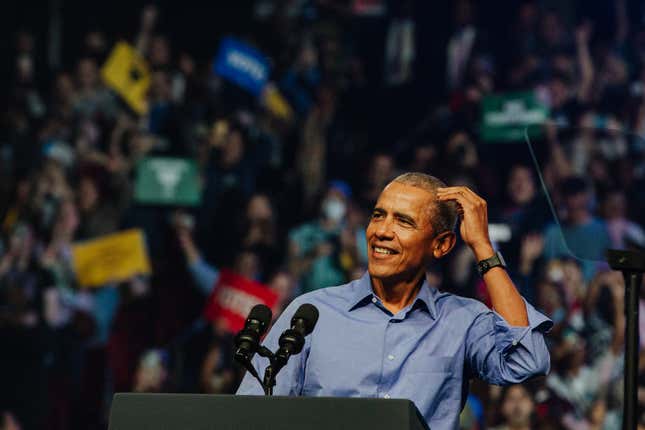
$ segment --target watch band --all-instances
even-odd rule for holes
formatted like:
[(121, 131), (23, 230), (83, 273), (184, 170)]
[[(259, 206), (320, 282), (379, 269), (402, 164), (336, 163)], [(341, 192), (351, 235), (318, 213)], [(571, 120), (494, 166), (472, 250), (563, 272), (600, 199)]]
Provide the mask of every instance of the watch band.
[(492, 257), (482, 260), (477, 263), (477, 269), (481, 277), (492, 268), (495, 267), (500, 267), (507, 268), (506, 264), (500, 252), (498, 250)]

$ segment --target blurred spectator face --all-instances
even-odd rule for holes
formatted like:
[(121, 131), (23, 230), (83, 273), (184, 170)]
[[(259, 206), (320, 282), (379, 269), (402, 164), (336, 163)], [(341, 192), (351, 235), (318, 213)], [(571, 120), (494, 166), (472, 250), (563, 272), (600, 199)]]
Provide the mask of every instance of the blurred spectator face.
[(562, 262), (563, 280), (565, 284), (570, 284), (574, 283), (579, 284), (583, 282), (583, 277), (581, 269), (579, 264), (575, 260), (569, 259)]
[(34, 237), (30, 228), (25, 224), (18, 224), (13, 230), (9, 240), (9, 253), (15, 255), (20, 255), (25, 256), (30, 254), (34, 243)]
[(362, 229), (365, 227), (367, 218), (367, 213), (358, 205), (354, 202), (350, 200), (347, 206), (347, 214), (346, 218), (348, 227), (355, 229)]
[(97, 205), (99, 197), (99, 193), (98, 188), (94, 180), (88, 177), (84, 177), (79, 181), (78, 198), (79, 204), (79, 208), (83, 213), (92, 209)]
[(586, 216), (590, 214), (591, 207), (590, 207), (592, 195), (585, 179), (581, 177), (574, 176), (572, 177), (566, 178), (559, 184), (562, 194), (564, 206), (566, 214), (570, 221), (583, 220)]
[(293, 276), (289, 272), (285, 271), (280, 271), (273, 276), (269, 282), (269, 286), (273, 291), (277, 293), (279, 306), (281, 308), (287, 304), (289, 300), (293, 297), (296, 286), (296, 282)]
[(152, 393), (161, 391), (166, 380), (168, 373), (165, 365), (163, 361), (162, 354), (158, 351), (152, 350), (145, 353), (142, 357), (136, 371), (133, 391), (138, 392), (147, 392)]
[(560, 77), (555, 77), (550, 80), (548, 85), (549, 97), (551, 107), (555, 108), (559, 108), (563, 106), (569, 98), (570, 92), (569, 88), (566, 82)]
[(508, 183), (508, 193), (513, 203), (520, 206), (524, 205), (531, 202), (535, 195), (535, 182), (534, 184), (532, 173), (529, 168), (522, 166), (514, 166), (511, 172)]
[(566, 316), (566, 313), (563, 300), (556, 285), (551, 282), (543, 282), (538, 285), (538, 306), (551, 318), (552, 318), (555, 324), (562, 322)]
[(57, 220), (56, 227), (61, 234), (69, 235), (73, 235), (77, 228), (79, 224), (79, 219), (77, 209), (75, 205), (72, 201), (66, 201), (61, 204)]
[(574, 259), (567, 259), (562, 262), (562, 275), (563, 273), (562, 283), (568, 308), (574, 306), (576, 302), (582, 298), (585, 294), (583, 274), (580, 266)]
[(437, 152), (434, 146), (430, 145), (424, 145), (415, 148), (414, 159), (410, 167), (410, 171), (425, 172), (429, 169), (437, 154), (435, 153)]
[(247, 209), (247, 219), (252, 222), (269, 221), (273, 219), (273, 211), (269, 199), (266, 195), (261, 194), (257, 194), (252, 196), (248, 204)]
[(573, 372), (575, 372), (579, 369), (584, 366), (586, 358), (586, 341), (572, 330), (564, 335), (563, 343), (565, 352), (564, 358), (565, 368), (562, 370)]
[(314, 45), (310, 42), (305, 42), (301, 48), (297, 61), (297, 65), (298, 69), (303, 70), (308, 70), (317, 67), (318, 61), (318, 54), (316, 49)]
[(52, 161), (48, 161), (44, 168), (38, 185), (41, 187), (45, 194), (49, 194), (55, 197), (60, 197), (64, 192), (67, 187), (67, 182), (65, 177), (65, 173), (62, 167), (59, 163)]
[(462, 132), (458, 132), (451, 137), (447, 145), (446, 152), (447, 157), (458, 167), (467, 169), (476, 167), (478, 163), (478, 157), (476, 149), (473, 143), (467, 134)]
[(381, 188), (385, 186), (394, 176), (394, 160), (390, 155), (382, 154), (377, 154), (372, 160), (370, 167), (369, 178), (370, 176), (370, 183)]
[(560, 53), (554, 56), (552, 62), (552, 67), (559, 72), (568, 76), (575, 76), (575, 62), (572, 56)]
[(573, 194), (572, 194), (565, 197), (565, 206), (568, 212), (574, 212), (587, 211), (589, 210), (590, 198), (591, 197), (589, 192), (578, 192)]
[(228, 135), (226, 141), (222, 147), (221, 158), (221, 162), (224, 167), (232, 167), (237, 165), (242, 160), (244, 153), (244, 143), (242, 133), (238, 130), (233, 129)]
[(602, 182), (606, 182), (610, 180), (609, 169), (608, 165), (606, 160), (601, 157), (595, 157), (589, 162), (588, 169), (589, 173), (591, 177), (594, 181)]
[(55, 87), (55, 95), (57, 99), (64, 102), (69, 101), (73, 98), (74, 94), (74, 84), (71, 76), (67, 73), (62, 73), (57, 76)]
[(235, 263), (235, 271), (239, 274), (249, 279), (258, 279), (260, 271), (260, 265), (258, 256), (254, 252), (248, 251), (242, 251), (237, 257)]
[(564, 30), (561, 22), (559, 17), (556, 13), (550, 12), (545, 14), (542, 22), (541, 30), (541, 34), (543, 39), (548, 46), (553, 46), (557, 45), (563, 41), (564, 37)]
[(165, 37), (161, 36), (154, 36), (151, 41), (149, 58), (150, 56), (150, 62), (153, 67), (164, 66), (170, 64), (170, 49), (168, 41)]
[(192, 57), (186, 53), (181, 53), (179, 57), (178, 65), (179, 69), (184, 75), (188, 76), (192, 75), (195, 69), (195, 63)]
[(345, 195), (339, 190), (334, 188), (330, 188), (327, 193), (321, 204), (321, 210), (323, 218), (337, 223), (343, 220), (347, 212), (347, 200)]
[(523, 385), (515, 385), (508, 388), (505, 394), (501, 407), (501, 411), (509, 428), (514, 428), (529, 427), (531, 416), (534, 410), (534, 403), (530, 394)]
[(86, 34), (85, 41), (85, 46), (88, 51), (92, 54), (101, 54), (105, 52), (107, 47), (107, 44), (104, 33), (97, 31), (92, 31)]
[(28, 84), (32, 82), (34, 77), (34, 72), (33, 59), (26, 55), (21, 55), (16, 58), (16, 78), (19, 84)]
[(156, 142), (154, 135), (148, 133), (140, 132), (133, 135), (129, 142), (129, 149), (133, 157), (143, 156), (146, 152), (150, 150), (155, 146)]
[(93, 59), (89, 58), (85, 58), (80, 60), (77, 66), (77, 78), (80, 88), (84, 90), (88, 90), (93, 89), (97, 86), (99, 81), (98, 70), (96, 63)]
[(601, 72), (601, 78), (607, 85), (621, 85), (628, 81), (628, 72), (626, 63), (616, 54), (609, 54), (605, 61), (604, 66)]

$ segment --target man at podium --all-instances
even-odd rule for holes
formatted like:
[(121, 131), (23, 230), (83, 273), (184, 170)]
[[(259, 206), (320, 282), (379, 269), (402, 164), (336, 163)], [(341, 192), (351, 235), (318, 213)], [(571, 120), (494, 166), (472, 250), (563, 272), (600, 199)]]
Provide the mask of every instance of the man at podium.
[[(508, 275), (501, 255), (494, 250), (488, 235), (487, 206), (484, 200), (467, 187), (447, 187), (437, 178), (421, 173), (404, 173), (386, 186), (379, 197), (367, 228), (368, 253), (368, 271), (362, 278), (344, 285), (314, 291), (296, 298), (277, 320), (263, 343), (271, 350), (277, 350), (279, 336), (287, 328), (296, 309), (306, 302), (318, 307), (320, 317), (301, 354), (293, 356), (278, 376), (274, 391), (276, 395), (405, 398), (412, 400), (433, 430), (457, 428), (459, 415), (464, 403), (470, 378), (478, 377), (490, 383), (502, 385), (521, 382), (535, 375), (544, 375), (549, 371), (550, 361), (543, 335), (553, 325), (550, 320), (538, 312), (520, 296)], [(479, 301), (441, 292), (429, 286), (425, 276), (428, 267), (451, 251), (456, 241), (455, 227), (458, 216), (461, 220), (459, 234), (474, 254), (492, 302), (492, 310)], [(238, 394), (263, 394), (262, 386), (247, 373), (238, 390)], [(252, 362), (261, 375), (269, 361), (256, 356)]]

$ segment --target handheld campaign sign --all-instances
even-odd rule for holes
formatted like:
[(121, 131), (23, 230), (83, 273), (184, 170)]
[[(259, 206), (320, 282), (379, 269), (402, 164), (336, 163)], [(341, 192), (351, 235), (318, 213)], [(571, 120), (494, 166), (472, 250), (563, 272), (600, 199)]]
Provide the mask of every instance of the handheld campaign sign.
[(483, 140), (487, 142), (502, 142), (523, 141), (527, 126), (530, 132), (539, 134), (542, 130), (538, 127), (528, 127), (538, 124), (542, 124), (547, 120), (549, 112), (547, 107), (540, 103), (533, 92), (516, 92), (485, 96), (482, 101), (482, 124), (481, 135)]
[(233, 272), (227, 269), (223, 269), (220, 273), (219, 279), (212, 293), (207, 302), (204, 312), (206, 319), (213, 321), (219, 319), (223, 319), (226, 323), (228, 330), (233, 333), (237, 332), (243, 328), (246, 318), (252, 307), (258, 304), (264, 304), (270, 308), (274, 308), (277, 302), (278, 298), (277, 294), (266, 286), (255, 281), (248, 279)]
[(148, 89), (150, 84), (150, 74), (148, 66), (144, 58), (138, 53), (134, 47), (127, 43), (123, 42), (119, 42), (115, 46), (106, 62), (101, 69), (101, 75), (106, 84), (122, 97), (129, 106), (138, 114), (143, 114), (147, 112), (148, 107), (146, 98)]
[(218, 53), (215, 58), (213, 64), (213, 72), (222, 77), (238, 85), (256, 96), (261, 94), (267, 82), (269, 74), (269, 64), (268, 60), (262, 53), (248, 45), (232, 37), (227, 37), (222, 40)]
[(147, 157), (138, 164), (135, 187), (135, 202), (143, 204), (189, 206), (199, 205), (201, 201), (201, 195), (197, 167), (194, 160), (169, 157)]
[(140, 229), (131, 229), (107, 235), (94, 239), (77, 243), (72, 246), (72, 257), (73, 265), (79, 284), (84, 287), (98, 287), (113, 282), (125, 281), (133, 276), (141, 274), (149, 274), (151, 270), (143, 234)]

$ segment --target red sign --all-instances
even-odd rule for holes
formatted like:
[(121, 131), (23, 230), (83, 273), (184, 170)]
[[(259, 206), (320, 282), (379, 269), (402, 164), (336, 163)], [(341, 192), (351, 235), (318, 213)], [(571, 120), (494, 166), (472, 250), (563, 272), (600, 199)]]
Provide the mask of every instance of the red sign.
[(386, 11), (386, 6), (383, 0), (353, 0), (353, 11), (355, 15), (364, 16), (373, 16), (375, 17), (384, 15)]
[(222, 320), (226, 322), (229, 331), (236, 332), (242, 329), (249, 313), (253, 306), (262, 303), (273, 309), (276, 304), (279, 296), (267, 286), (239, 275), (228, 269), (222, 269), (217, 283), (207, 302), (204, 312), (205, 318), (211, 321)]

